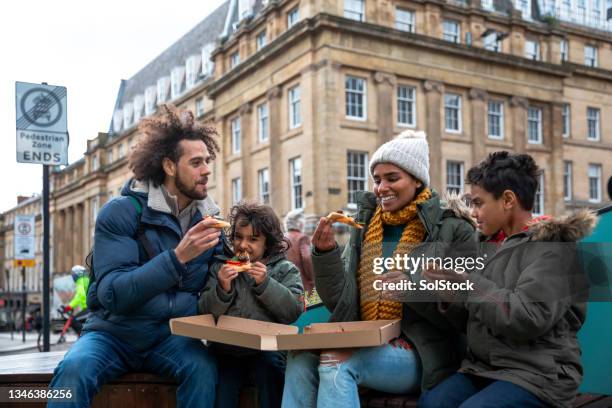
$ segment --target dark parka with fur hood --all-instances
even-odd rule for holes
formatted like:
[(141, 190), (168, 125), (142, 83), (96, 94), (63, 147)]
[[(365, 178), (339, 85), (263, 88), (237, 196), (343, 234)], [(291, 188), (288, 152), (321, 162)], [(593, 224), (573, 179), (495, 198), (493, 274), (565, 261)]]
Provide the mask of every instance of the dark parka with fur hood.
[(473, 289), (458, 309), (455, 302), (446, 313), (456, 313), (452, 319), (456, 322), (465, 319), (468, 339), (468, 354), (462, 365), (460, 372), (513, 383), (529, 391), (545, 402), (556, 407), (571, 407), (582, 379), (581, 352), (576, 335), (586, 318), (587, 279), (580, 266), (575, 243), (590, 233), (595, 223), (595, 216), (586, 210), (563, 218), (537, 222), (526, 231), (510, 236), (486, 262), (483, 270), (471, 272), (469, 279), (475, 283)]

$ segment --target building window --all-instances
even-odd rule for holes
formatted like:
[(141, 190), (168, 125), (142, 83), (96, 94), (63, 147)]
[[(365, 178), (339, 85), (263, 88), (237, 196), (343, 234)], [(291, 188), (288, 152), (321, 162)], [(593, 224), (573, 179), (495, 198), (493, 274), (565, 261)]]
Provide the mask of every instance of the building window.
[(98, 158), (97, 155), (93, 155), (91, 159), (91, 165), (92, 171), (94, 171), (98, 170), (99, 166)]
[(443, 39), (450, 42), (456, 43), (460, 43), (461, 32), (459, 23), (455, 21), (451, 20), (443, 20)]
[(502, 45), (499, 32), (494, 31), (486, 35), (483, 40), (485, 49), (496, 52), (501, 52), (502, 50)]
[(196, 117), (198, 117), (198, 118), (204, 115), (204, 102), (202, 97), (198, 98), (197, 98), (195, 103), (196, 111)]
[(585, 46), (584, 50), (585, 64), (586, 65), (592, 67), (597, 67), (598, 65), (597, 51), (597, 47), (591, 46)]
[(494, 7), (493, 0), (481, 0), (481, 5), (484, 10), (490, 11), (494, 11)]
[(528, 109), (528, 143), (535, 144), (542, 144), (542, 109), (540, 108), (530, 106)]
[(198, 77), (200, 69), (201, 57), (200, 55), (191, 55), (186, 61), (186, 67), (185, 65), (186, 73), (186, 88), (191, 89), (196, 84)]
[(356, 207), (357, 202), (356, 201), (355, 193), (359, 191), (365, 191), (367, 188), (367, 169), (368, 157), (367, 153), (363, 152), (347, 151), (347, 189), (348, 193), (347, 202), (350, 207)]
[(530, 20), (531, 18), (531, 1), (529, 0), (516, 0), (516, 8), (520, 11), (521, 11), (523, 19)]
[(488, 137), (492, 139), (504, 139), (504, 106), (503, 102), (497, 101), (488, 101)]
[(569, 48), (568, 41), (566, 40), (561, 40), (560, 43), (560, 51), (561, 61), (563, 62), (568, 61), (569, 53)]
[(301, 158), (297, 157), (289, 161), (290, 169), (290, 177), (291, 199), (291, 209), (298, 209), (303, 208), (302, 189), (302, 173), (301, 171), (302, 167)]
[(241, 178), (240, 177), (232, 179), (231, 184), (232, 182), (232, 205), (236, 204), (240, 201), (242, 197), (241, 186)]
[(525, 43), (525, 57), (529, 59), (539, 61), (540, 59), (540, 47), (538, 42), (536, 41), (530, 40), (526, 40)]
[(124, 117), (123, 120), (124, 126), (126, 129), (132, 125), (133, 115), (133, 104), (128, 102), (124, 104), (123, 109), (123, 113)]
[(588, 170), (589, 188), (589, 201), (596, 203), (601, 202), (601, 178), (602, 170), (601, 165), (597, 164), (589, 164)]
[(211, 59), (211, 55), (215, 48), (215, 46), (213, 43), (209, 43), (204, 45), (201, 52), (202, 56), (202, 76), (208, 76), (212, 74), (214, 69), (214, 63)]
[(445, 94), (445, 127), (447, 132), (456, 133), (460, 133), (462, 128), (461, 113), (461, 96), (456, 94)]
[(230, 59), (230, 69), (232, 69), (236, 67), (236, 66), (240, 64), (240, 56), (239, 51), (235, 51), (235, 52), (231, 54)]
[(150, 115), (154, 113), (156, 109), (156, 105), (157, 87), (155, 86), (150, 86), (145, 89), (145, 114), (146, 116)]
[(269, 171), (267, 167), (258, 171), (259, 196), (260, 202), (264, 204), (270, 204), (270, 192)]
[(99, 209), (99, 198), (94, 196), (91, 200), (91, 211), (92, 225), (95, 225), (95, 221), (96, 221)]
[(573, 193), (572, 178), (572, 161), (564, 161), (563, 187), (565, 201), (571, 201)]
[(168, 92), (170, 85), (170, 78), (168, 77), (163, 77), (158, 79), (157, 84), (157, 104), (160, 105), (167, 101), (168, 97)]
[(564, 104), (562, 110), (563, 133), (562, 134), (564, 138), (568, 138), (570, 136), (571, 116), (571, 112), (570, 105), (568, 104)]
[(125, 145), (124, 143), (120, 143), (118, 147), (118, 158), (121, 159), (124, 157), (125, 157)]
[(113, 161), (113, 153), (112, 149), (107, 151), (107, 165), (112, 163)]
[(365, 120), (367, 117), (366, 100), (366, 83), (365, 79), (347, 76), (345, 82), (345, 109), (346, 117), (350, 119)]
[(397, 29), (413, 33), (415, 32), (414, 16), (414, 12), (406, 9), (396, 8), (396, 19), (395, 24)]
[(258, 139), (260, 143), (266, 142), (269, 137), (269, 129), (268, 110), (268, 106), (267, 102), (262, 104), (257, 107), (258, 117)]
[(538, 187), (535, 194), (534, 207), (532, 211), (534, 216), (540, 216), (544, 214), (544, 173), (541, 173), (538, 179)]
[(292, 27), (294, 25), (299, 21), (299, 9), (297, 6), (288, 12), (287, 17), (287, 23), (288, 29)]
[(416, 88), (407, 86), (398, 86), (397, 91), (397, 104), (398, 124), (399, 126), (414, 127), (416, 126)]
[(344, 0), (344, 17), (354, 20), (359, 21), (364, 21), (365, 19), (364, 10), (364, 6), (365, 0)]
[(464, 192), (464, 162), (447, 161), (447, 192), (451, 194), (455, 194), (459, 195)]
[(174, 99), (179, 96), (182, 92), (183, 86), (183, 79), (185, 75), (185, 67), (181, 66), (179, 67), (175, 67), (171, 72), (171, 98)]
[(600, 141), (600, 110), (596, 108), (588, 107), (587, 110), (587, 118), (588, 130), (587, 139), (590, 141)]
[(256, 46), (258, 51), (262, 49), (267, 43), (266, 30), (262, 30), (257, 36), (256, 39)]
[(241, 150), (241, 122), (239, 117), (235, 117), (231, 122), (232, 154), (239, 154)]
[(292, 87), (288, 92), (289, 106), (289, 125), (290, 129), (298, 128), (301, 124), (301, 104), (300, 89), (299, 85)]

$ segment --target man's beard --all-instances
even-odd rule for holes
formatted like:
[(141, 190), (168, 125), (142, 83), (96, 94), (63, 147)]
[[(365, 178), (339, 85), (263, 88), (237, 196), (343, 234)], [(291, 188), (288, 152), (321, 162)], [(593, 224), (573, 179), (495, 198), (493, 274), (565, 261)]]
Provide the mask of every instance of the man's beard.
[[(193, 200), (204, 200), (207, 196), (207, 191), (199, 192), (197, 189), (198, 183), (192, 188), (190, 188), (182, 181), (180, 173), (177, 168), (177, 172), (175, 180), (176, 187), (178, 191), (187, 197)], [(208, 180), (205, 177), (204, 180)]]

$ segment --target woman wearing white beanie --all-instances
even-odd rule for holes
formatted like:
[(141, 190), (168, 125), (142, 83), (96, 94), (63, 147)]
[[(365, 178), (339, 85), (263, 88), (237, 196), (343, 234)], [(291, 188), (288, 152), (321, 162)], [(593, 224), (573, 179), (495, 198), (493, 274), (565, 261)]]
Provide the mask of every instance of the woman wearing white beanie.
[(437, 193), (429, 188), (429, 151), (425, 133), (408, 130), (379, 147), (372, 157), (369, 168), (374, 184), (373, 192), (357, 192), (357, 221), (366, 226), (362, 229), (352, 229), (349, 241), (341, 255), (335, 240), (331, 222), (322, 217), (312, 238), (312, 255), (316, 287), (334, 322), (401, 319), (402, 332), (400, 337), (382, 346), (357, 349), (323, 350), (320, 354), (309, 352), (290, 352), (286, 373), (283, 407), (360, 407), (358, 386), (396, 394), (404, 394), (431, 388), (456, 370), (463, 356), (462, 346), (457, 341), (460, 336), (448, 320), (439, 313), (435, 302), (409, 302), (408, 297), (402, 298), (406, 303), (390, 300), (374, 288), (373, 282), (382, 277), (373, 273), (374, 258), (389, 258), (410, 253), (415, 246), (427, 242), (455, 242), (472, 240), (474, 230), (466, 210), (465, 219), (457, 211), (443, 208)]

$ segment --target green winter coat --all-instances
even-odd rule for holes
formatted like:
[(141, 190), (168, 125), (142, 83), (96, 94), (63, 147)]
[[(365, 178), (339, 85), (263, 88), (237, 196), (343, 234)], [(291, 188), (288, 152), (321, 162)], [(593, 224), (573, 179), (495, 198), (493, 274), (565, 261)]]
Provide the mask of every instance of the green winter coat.
[(219, 286), (217, 277), (220, 269), (228, 258), (221, 255), (217, 256), (218, 261), (211, 268), (209, 277), (198, 303), (198, 311), (202, 314), (212, 314), (217, 318), (222, 315), (226, 315), (262, 321), (290, 324), (296, 321), (304, 310), (304, 292), (300, 272), (294, 264), (287, 260), (283, 253), (272, 257), (266, 262), (267, 272), (266, 278), (260, 285), (256, 285), (254, 279), (245, 273), (241, 273), (232, 283), (232, 289), (228, 294)]
[(72, 299), (69, 304), (72, 309), (76, 311), (81, 311), (87, 309), (87, 291), (89, 286), (90, 278), (84, 275), (78, 278), (75, 283), (75, 290), (74, 295)]
[[(359, 192), (356, 196), (358, 209), (356, 220), (366, 225), (362, 230), (352, 229), (348, 243), (341, 255), (339, 248), (321, 254), (313, 248), (312, 258), (315, 275), (315, 285), (322, 300), (331, 313), (330, 321), (360, 321), (359, 291), (357, 276), (362, 241), (377, 206), (375, 195), (370, 192)], [(403, 305), (402, 332), (415, 347), (421, 360), (423, 369), (421, 386), (423, 390), (430, 389), (457, 370), (465, 354), (465, 339), (439, 310), (435, 302), (408, 302)], [(474, 227), (465, 208), (457, 199), (450, 201), (443, 207), (438, 194), (434, 190), (432, 198), (417, 206), (418, 215), (426, 230), (425, 242), (474, 242)], [(444, 256), (442, 247), (434, 245), (428, 245), (424, 256)]]
[(539, 222), (528, 230), (509, 237), (487, 261), (483, 270), (470, 273), (469, 279), (474, 282), (474, 290), (467, 293), (467, 297), (458, 310), (455, 302), (446, 313), (453, 313), (455, 322), (461, 319), (459, 311), (465, 311), (468, 346), (468, 354), (461, 367), (461, 372), (513, 383), (529, 391), (552, 406), (571, 408), (582, 378), (581, 354), (577, 334), (586, 317), (586, 300), (588, 296), (588, 282), (578, 262), (578, 254), (574, 243), (590, 233), (595, 222), (595, 216), (584, 211), (563, 219)]

